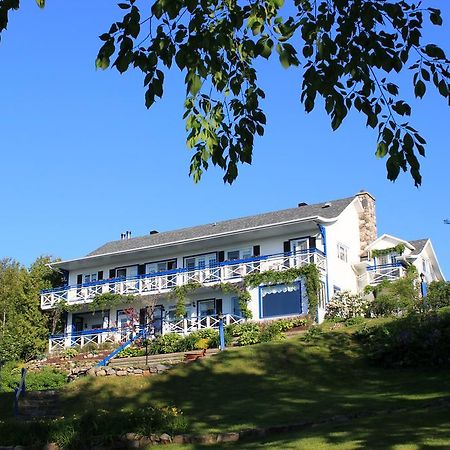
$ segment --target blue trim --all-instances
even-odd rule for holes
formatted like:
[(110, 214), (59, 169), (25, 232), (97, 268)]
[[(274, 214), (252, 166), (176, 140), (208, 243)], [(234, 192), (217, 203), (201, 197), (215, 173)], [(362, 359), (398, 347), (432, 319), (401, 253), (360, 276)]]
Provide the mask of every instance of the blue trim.
[(191, 269), (185, 268), (179, 268), (166, 271), (148, 274), (131, 276), (129, 277), (118, 277), (110, 279), (101, 280), (94, 282), (70, 285), (67, 285), (55, 288), (43, 290), (41, 292), (42, 294), (61, 291), (75, 288), (78, 289), (86, 287), (91, 287), (123, 281), (128, 281), (151, 278), (167, 275), (174, 275), (187, 272), (200, 270), (211, 269), (261, 261), (276, 257), (293, 256), (301, 254), (316, 253), (322, 256), (326, 256), (324, 252), (317, 248), (309, 248), (304, 250), (293, 252), (279, 253), (260, 256), (230, 261), (221, 262), (209, 267), (199, 267), (197, 266)]
[(116, 355), (129, 346), (136, 340), (142, 337), (146, 337), (146, 330), (142, 329), (138, 334), (127, 341), (108, 355), (96, 365), (99, 367), (106, 366), (110, 360), (116, 356)]
[(381, 269), (385, 268), (402, 267), (402, 264), (398, 262), (394, 263), (381, 265), (378, 265), (368, 266), (367, 269), (369, 271)]
[[(259, 309), (259, 319), (271, 319), (279, 317), (283, 317), (296, 316), (303, 314), (302, 289), (302, 282), (301, 280), (295, 281), (291, 283), (282, 283), (262, 285), (258, 286)], [(297, 284), (299, 288), (300, 300), (300, 312), (298, 313), (288, 314), (275, 316), (271, 316), (263, 317), (263, 310), (262, 297), (261, 292), (262, 288), (270, 286), (282, 286), (288, 284)], [(309, 305), (309, 299), (308, 302)]]
[(326, 263), (325, 279), (326, 295), (326, 304), (328, 304), (330, 299), (329, 287), (328, 266), (327, 248), (326, 229), (322, 224), (317, 224), (319, 230), (322, 237), (324, 251), (323, 253), (325, 257)]

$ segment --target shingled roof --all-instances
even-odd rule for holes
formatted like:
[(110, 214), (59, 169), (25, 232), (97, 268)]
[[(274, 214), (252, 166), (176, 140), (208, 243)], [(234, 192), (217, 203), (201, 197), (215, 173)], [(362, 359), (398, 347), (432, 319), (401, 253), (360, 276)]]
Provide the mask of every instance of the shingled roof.
[(186, 240), (211, 237), (218, 234), (231, 233), (258, 227), (280, 224), (280, 223), (304, 219), (311, 217), (320, 217), (326, 219), (331, 219), (335, 218), (353, 201), (355, 197), (350, 197), (341, 199), (293, 208), (251, 216), (223, 221), (215, 223), (146, 235), (129, 239), (108, 242), (87, 255), (88, 256), (96, 256), (113, 253), (169, 244)]
[(427, 238), (423, 239), (407, 241), (415, 247), (414, 255), (415, 254), (420, 254), (424, 248), (426, 244), (429, 240), (430, 239)]

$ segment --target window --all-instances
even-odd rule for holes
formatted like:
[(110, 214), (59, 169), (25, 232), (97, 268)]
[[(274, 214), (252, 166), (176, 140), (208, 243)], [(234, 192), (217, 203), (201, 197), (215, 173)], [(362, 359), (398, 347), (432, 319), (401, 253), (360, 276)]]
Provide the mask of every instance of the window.
[(341, 288), (339, 286), (333, 285), (333, 295), (335, 295), (341, 291)]
[(185, 258), (185, 267), (190, 270), (199, 269), (204, 269), (208, 267), (212, 267), (216, 266), (217, 262), (217, 257), (215, 252), (210, 254), (201, 255)]
[(423, 259), (422, 262), (422, 271), (427, 274), (429, 273), (429, 261), (427, 259)]
[(240, 316), (241, 316), (241, 310), (238, 297), (232, 297), (231, 302), (232, 302), (233, 314), (233, 315)]
[(228, 251), (226, 260), (230, 261), (242, 259), (247, 259), (252, 257), (253, 255), (253, 249), (250, 247), (246, 248), (245, 248), (237, 250)]
[(204, 317), (214, 315), (216, 314), (216, 303), (215, 299), (210, 299), (206, 300), (199, 300), (197, 303), (197, 315), (200, 317)]
[(96, 282), (97, 280), (97, 273), (93, 273), (91, 274), (85, 274), (84, 277), (84, 283)]
[(147, 274), (151, 274), (169, 271), (175, 267), (175, 261), (173, 260), (163, 261), (152, 263), (150, 263), (146, 264), (146, 269), (145, 269)]
[(338, 243), (337, 246), (338, 258), (345, 262), (349, 261), (348, 260), (348, 247), (340, 243)]
[(277, 316), (296, 315), (302, 313), (301, 293), (300, 284), (298, 283), (293, 283), (291, 284), (283, 284), (261, 287), (260, 293), (261, 299), (261, 310), (260, 314), (262, 318), (277, 317)]

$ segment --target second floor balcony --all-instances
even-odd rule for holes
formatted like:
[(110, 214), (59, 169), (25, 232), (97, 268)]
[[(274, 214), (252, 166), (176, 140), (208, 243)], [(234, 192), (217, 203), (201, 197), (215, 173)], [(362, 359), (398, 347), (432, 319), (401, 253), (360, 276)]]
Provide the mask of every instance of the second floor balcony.
[(394, 281), (404, 276), (405, 272), (404, 266), (400, 263), (397, 262), (389, 264), (377, 265), (367, 266), (367, 278), (368, 276), (367, 284), (374, 285), (378, 284), (383, 281)]
[(61, 287), (41, 292), (41, 309), (52, 309), (56, 303), (63, 301), (69, 304), (76, 304), (89, 303), (98, 295), (106, 293), (125, 295), (141, 295), (169, 293), (173, 288), (195, 282), (207, 286), (225, 282), (240, 282), (248, 274), (270, 270), (282, 271), (294, 267), (299, 267), (314, 263), (323, 274), (326, 270), (326, 258), (322, 251), (314, 247), (301, 251), (261, 256), (244, 259), (222, 262), (210, 267), (196, 267), (192, 269), (183, 268), (131, 277), (114, 278), (95, 282)]

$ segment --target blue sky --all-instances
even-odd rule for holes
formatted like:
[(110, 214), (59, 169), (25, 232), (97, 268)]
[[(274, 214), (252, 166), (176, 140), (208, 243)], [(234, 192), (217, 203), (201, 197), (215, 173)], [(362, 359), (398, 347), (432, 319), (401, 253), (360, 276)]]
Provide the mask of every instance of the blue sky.
[[(119, 238), (122, 231), (131, 230), (134, 237), (156, 229), (161, 231), (294, 206), (301, 201), (311, 203), (353, 195), (363, 188), (376, 196), (379, 234), (386, 232), (407, 239), (431, 237), (446, 277), (450, 276), (450, 225), (444, 225), (443, 220), (450, 217), (449, 137), (450, 109), (437, 94), (431, 93), (421, 102), (412, 101), (414, 111), (412, 122), (428, 140), (427, 158), (422, 160), (423, 186), (416, 189), (409, 175), (403, 174), (395, 184), (385, 180), (385, 161), (374, 157), (376, 134), (365, 127), (363, 117), (351, 115), (337, 132), (332, 132), (327, 115), (319, 107), (310, 115), (305, 114), (299, 100), (301, 78), (296, 70), (283, 70), (277, 63), (260, 65), (260, 79), (267, 96), (264, 106), (268, 117), (266, 135), (256, 143), (253, 165), (241, 168), (238, 180), (231, 186), (223, 185), (221, 172), (212, 168), (196, 186), (188, 176), (190, 153), (185, 146), (185, 133), (182, 119), (184, 87), (181, 74), (173, 72), (168, 75), (164, 98), (149, 111), (144, 106), (141, 74), (136, 72), (120, 75), (114, 71), (95, 71), (94, 60), (100, 44), (98, 38), (120, 14), (111, 0), (94, 1), (49, 1), (45, 10), (40, 10), (31, 2), (23, 2), (23, 9), (11, 16), (10, 25), (0, 44), (0, 129), (2, 197), (0, 228), (0, 257), (12, 256), (28, 266), (40, 254), (50, 254), (64, 259), (82, 256), (107, 241)], [(450, 4), (443, 8), (444, 28), (430, 31), (431, 40), (447, 44), (450, 27)], [(410, 93), (411, 81), (406, 76), (401, 78)]]

